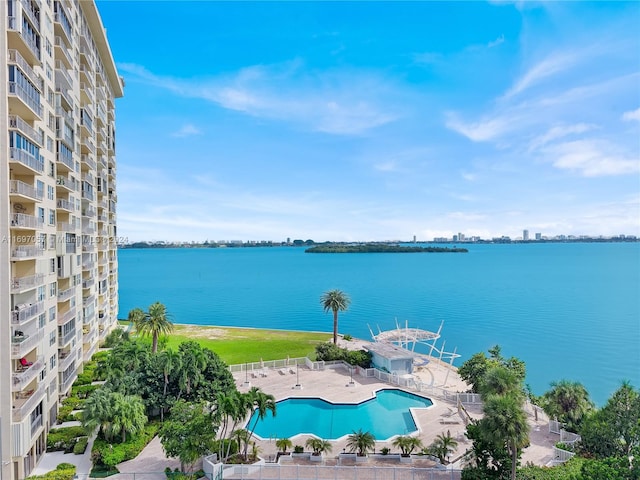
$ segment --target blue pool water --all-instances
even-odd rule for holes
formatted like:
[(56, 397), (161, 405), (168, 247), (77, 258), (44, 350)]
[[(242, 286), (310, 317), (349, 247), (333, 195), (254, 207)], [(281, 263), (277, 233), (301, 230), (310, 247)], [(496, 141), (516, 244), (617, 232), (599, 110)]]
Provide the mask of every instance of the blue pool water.
[[(334, 404), (318, 398), (291, 398), (278, 402), (275, 417), (269, 412), (263, 420), (258, 420), (254, 433), (263, 438), (288, 438), (300, 434), (312, 434), (320, 438), (329, 440), (338, 439), (359, 429), (372, 433), (377, 440), (384, 440), (396, 435), (403, 435), (418, 430), (410, 412), (409, 408), (427, 408), (434, 405), (429, 399), (396, 389), (377, 390), (375, 397), (359, 404)], [(252, 428), (257, 418), (255, 411), (247, 425), (247, 429)]]

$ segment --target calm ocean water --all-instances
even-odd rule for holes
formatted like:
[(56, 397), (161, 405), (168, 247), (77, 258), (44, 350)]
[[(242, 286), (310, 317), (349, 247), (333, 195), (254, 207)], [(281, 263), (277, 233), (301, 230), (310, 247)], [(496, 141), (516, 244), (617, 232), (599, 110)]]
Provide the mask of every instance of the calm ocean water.
[(339, 332), (370, 339), (369, 326), (375, 331), (394, 328), (395, 322), (433, 331), (444, 321), (442, 337), (449, 352), (455, 348), (462, 356), (455, 366), (477, 352), (499, 343), (505, 356), (517, 356), (527, 363), (527, 381), (538, 395), (547, 390), (551, 381), (567, 379), (583, 382), (596, 402), (601, 405), (623, 380), (630, 380), (636, 388), (640, 387), (640, 243), (549, 243), (529, 244), (470, 245), (468, 254), (305, 254), (303, 248), (133, 249), (119, 251), (119, 288), (120, 318), (134, 307), (145, 308), (155, 301), (164, 302), (176, 323), (322, 331), (332, 331), (332, 314), (323, 312), (319, 299), (323, 292), (337, 287), (351, 295), (352, 306), (340, 315)]

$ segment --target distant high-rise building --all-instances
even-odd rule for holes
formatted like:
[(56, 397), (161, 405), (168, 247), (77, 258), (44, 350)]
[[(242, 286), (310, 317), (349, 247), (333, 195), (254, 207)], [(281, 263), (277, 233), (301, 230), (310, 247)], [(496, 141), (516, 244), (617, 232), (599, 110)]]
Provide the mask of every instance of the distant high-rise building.
[(535, 239), (537, 240), (541, 240), (542, 238), (542, 234), (540, 233), (535, 233)]
[(413, 243), (416, 243), (416, 235), (414, 235), (413, 238)]
[(524, 241), (528, 241), (529, 239), (529, 231), (526, 229), (524, 229), (523, 232), (523, 239)]
[(0, 239), (0, 286), (0, 478), (7, 480), (27, 478), (44, 454), (49, 429), (55, 424), (60, 402), (108, 332), (117, 324), (118, 288), (116, 243), (116, 213), (115, 98), (123, 96), (123, 83), (118, 74), (97, 8), (94, 0), (6, 0), (0, 3), (0, 52), (3, 61), (1, 82), (4, 88), (0, 96), (1, 154), (0, 161)]

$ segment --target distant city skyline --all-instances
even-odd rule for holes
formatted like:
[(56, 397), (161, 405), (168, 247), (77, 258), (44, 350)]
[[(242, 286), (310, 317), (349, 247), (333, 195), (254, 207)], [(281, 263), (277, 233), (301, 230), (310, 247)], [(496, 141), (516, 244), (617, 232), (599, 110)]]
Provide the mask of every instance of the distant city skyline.
[(640, 4), (636, 2), (143, 2), (97, 1), (118, 68), (126, 83), (125, 97), (118, 102), (118, 235), (133, 240), (185, 241), (210, 238), (275, 239), (283, 237), (344, 241), (452, 237), (464, 226), (469, 235), (489, 238), (541, 232), (545, 235), (640, 235), (640, 38), (637, 33)]

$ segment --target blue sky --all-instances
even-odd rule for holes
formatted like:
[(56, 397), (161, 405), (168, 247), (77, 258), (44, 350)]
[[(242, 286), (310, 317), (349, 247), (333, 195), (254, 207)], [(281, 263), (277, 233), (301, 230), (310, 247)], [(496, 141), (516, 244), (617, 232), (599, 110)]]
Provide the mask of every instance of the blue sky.
[(126, 81), (125, 96), (117, 101), (118, 234), (132, 240), (282, 240), (286, 239), (349, 240), (430, 239), (462, 232), (468, 235), (521, 237), (523, 229), (548, 235), (595, 235), (640, 234), (640, 2), (461, 2), (309, 2), (97, 1), (119, 71)]

